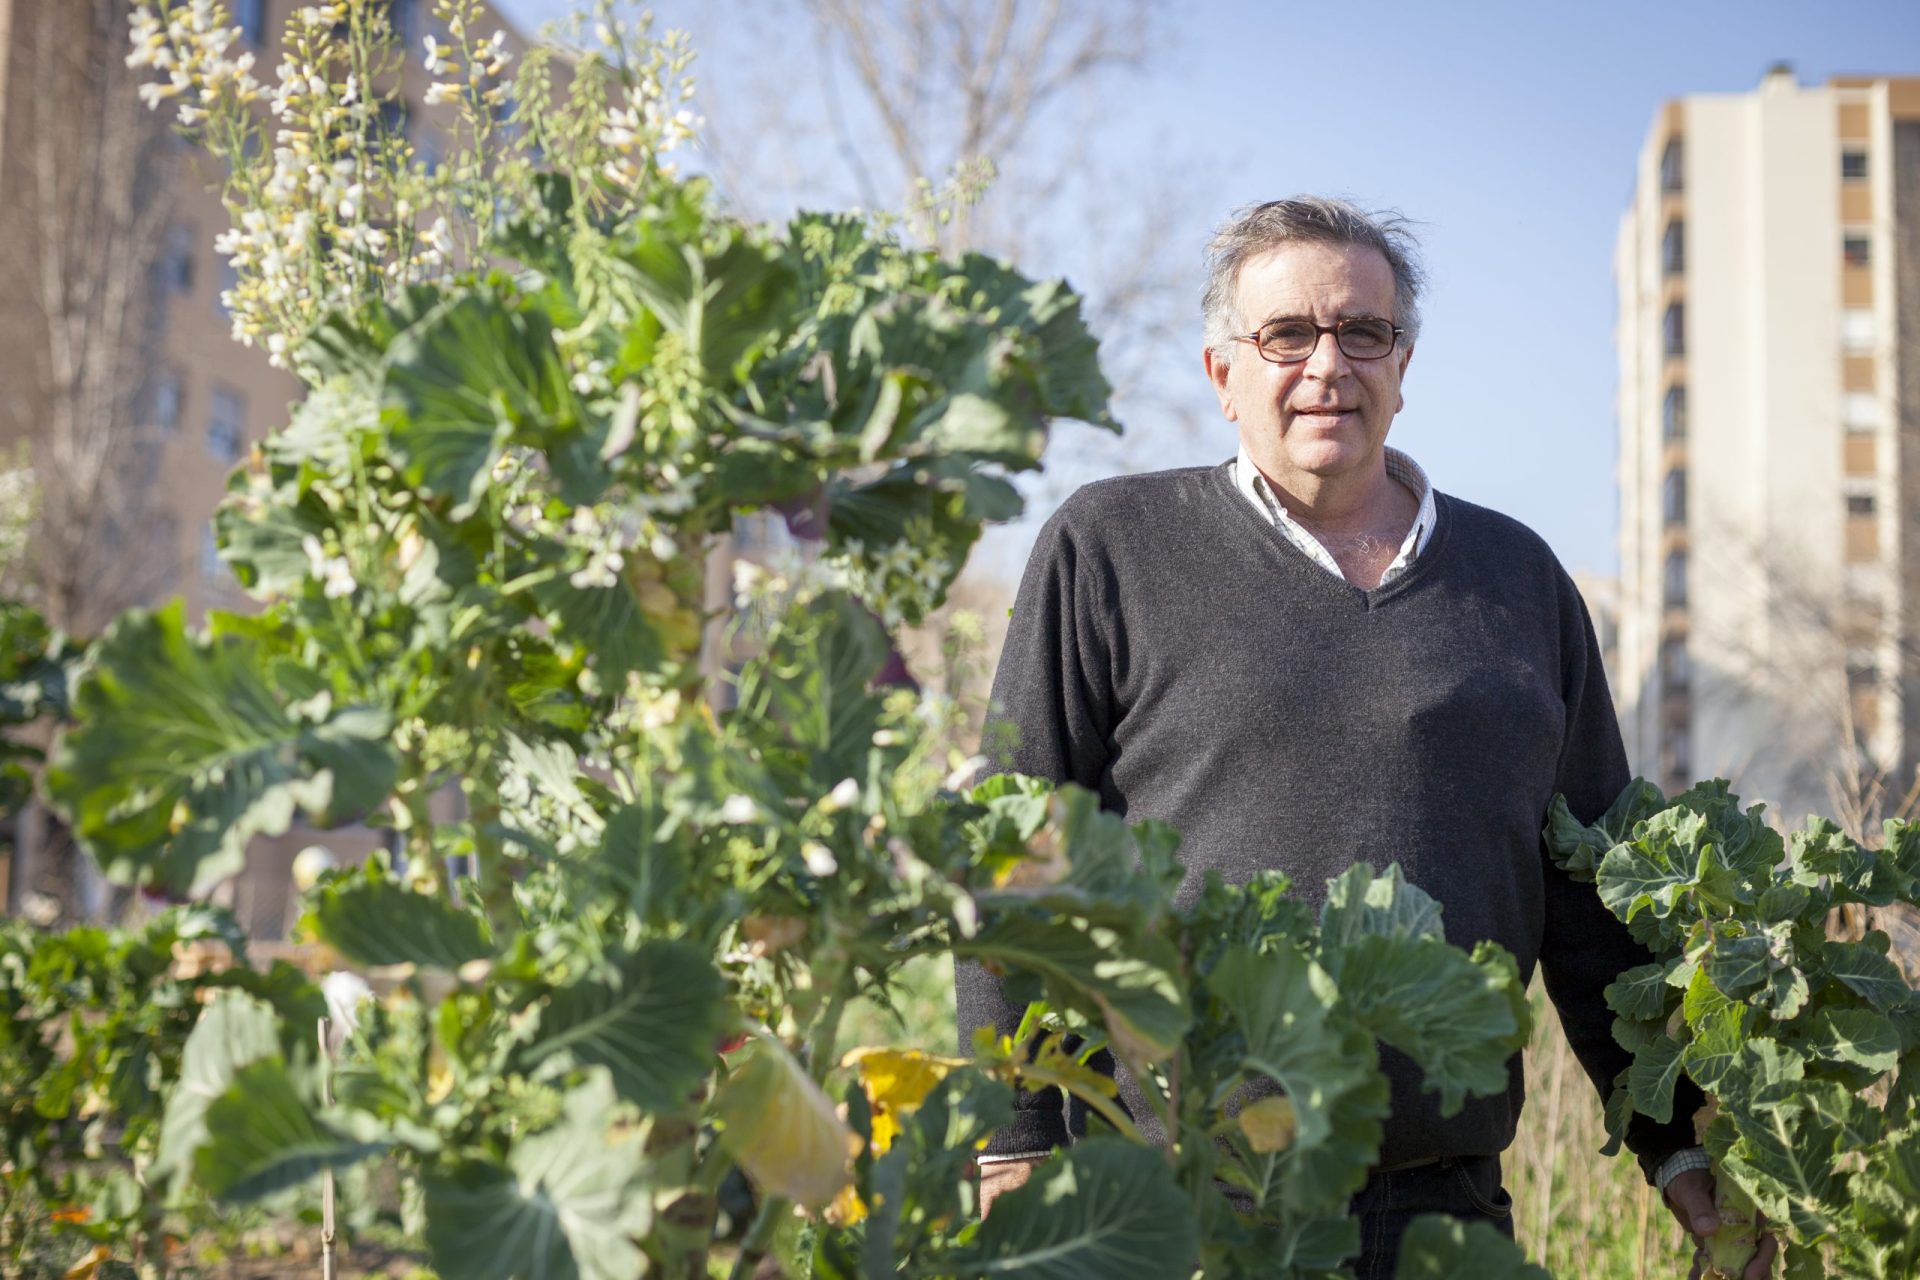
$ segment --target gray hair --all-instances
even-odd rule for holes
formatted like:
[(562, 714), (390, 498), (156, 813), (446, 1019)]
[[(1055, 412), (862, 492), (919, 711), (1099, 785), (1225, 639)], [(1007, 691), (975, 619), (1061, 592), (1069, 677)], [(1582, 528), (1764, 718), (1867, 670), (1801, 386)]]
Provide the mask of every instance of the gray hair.
[(1419, 298), (1425, 279), (1411, 222), (1393, 211), (1370, 213), (1343, 199), (1306, 195), (1243, 207), (1215, 232), (1206, 249), (1207, 278), (1202, 300), (1205, 341), (1217, 358), (1231, 361), (1231, 341), (1240, 325), (1236, 318), (1237, 286), (1241, 270), (1249, 260), (1288, 242), (1365, 246), (1379, 251), (1390, 266), (1395, 282), (1394, 321), (1404, 332), (1404, 346), (1412, 347), (1420, 330)]

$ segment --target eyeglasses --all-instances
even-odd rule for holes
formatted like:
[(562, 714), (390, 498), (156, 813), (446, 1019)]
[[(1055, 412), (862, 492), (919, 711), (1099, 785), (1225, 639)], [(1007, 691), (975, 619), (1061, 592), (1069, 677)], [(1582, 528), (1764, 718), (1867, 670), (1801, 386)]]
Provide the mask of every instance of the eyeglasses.
[(1302, 362), (1311, 357), (1322, 334), (1332, 333), (1341, 352), (1350, 359), (1367, 360), (1382, 358), (1392, 351), (1404, 330), (1385, 319), (1374, 317), (1343, 318), (1331, 326), (1321, 326), (1309, 319), (1296, 317), (1271, 320), (1251, 335), (1234, 335), (1234, 340), (1253, 343), (1265, 361), (1282, 364)]

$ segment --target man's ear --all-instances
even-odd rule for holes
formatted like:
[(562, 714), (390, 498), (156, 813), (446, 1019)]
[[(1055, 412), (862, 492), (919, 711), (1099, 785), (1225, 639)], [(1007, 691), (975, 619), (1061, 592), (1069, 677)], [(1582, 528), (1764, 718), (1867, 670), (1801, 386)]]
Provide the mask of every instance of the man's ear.
[(1203, 366), (1219, 401), (1223, 415), (1228, 421), (1237, 421), (1237, 415), (1228, 386), (1230, 361), (1210, 347), (1203, 348)]
[[(1410, 363), (1414, 348), (1410, 346), (1405, 349), (1400, 358), (1401, 367), (1399, 372), (1402, 385), (1407, 367)], [(1396, 414), (1404, 410), (1405, 404), (1403, 390), (1397, 390)]]

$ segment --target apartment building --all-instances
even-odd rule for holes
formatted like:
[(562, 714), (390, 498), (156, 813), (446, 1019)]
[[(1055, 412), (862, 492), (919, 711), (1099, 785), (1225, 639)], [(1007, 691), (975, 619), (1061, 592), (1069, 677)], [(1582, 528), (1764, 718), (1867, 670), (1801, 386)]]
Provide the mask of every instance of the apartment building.
[(1779, 65), (1750, 93), (1693, 95), (1662, 106), (1647, 137), (1616, 248), (1621, 581), (1615, 693), (1634, 768), (1669, 788), (1709, 776), (1730, 777), (1745, 798), (1766, 800), (1791, 824), (1809, 810), (1833, 812), (1839, 791), (1868, 789), (1877, 778), (1894, 804), (1913, 782), (1920, 741), (1920, 78), (1842, 77), (1811, 87)]

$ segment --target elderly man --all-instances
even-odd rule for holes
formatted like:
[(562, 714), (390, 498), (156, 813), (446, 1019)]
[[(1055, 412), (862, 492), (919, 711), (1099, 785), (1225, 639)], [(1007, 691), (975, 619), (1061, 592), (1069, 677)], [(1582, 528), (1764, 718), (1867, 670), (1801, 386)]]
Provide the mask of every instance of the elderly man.
[[(1353, 862), (1398, 860), (1411, 881), (1442, 902), (1451, 943), (1493, 939), (1513, 952), (1526, 978), (1540, 965), (1575, 1052), (1604, 1096), (1628, 1056), (1613, 1040), (1602, 988), (1647, 955), (1584, 887), (1553, 868), (1540, 839), (1549, 800), (1560, 791), (1585, 821), (1601, 813), (1630, 779), (1596, 641), (1579, 594), (1544, 542), (1514, 520), (1434, 490), (1418, 464), (1386, 444), (1419, 328), (1420, 270), (1405, 226), (1331, 199), (1297, 198), (1245, 209), (1216, 234), (1209, 248), (1203, 363), (1225, 417), (1238, 426), (1239, 454), (1221, 465), (1109, 479), (1078, 491), (1043, 528), (1021, 585), (993, 694), (1018, 743), (1002, 765), (1096, 791), (1110, 811), (1174, 823), (1188, 865), (1240, 881), (1259, 868), (1280, 867), (1309, 896)], [(1512, 1229), (1498, 1158), (1513, 1139), (1524, 1088), (1517, 1056), (1507, 1090), (1443, 1120), (1409, 1059), (1383, 1050), (1393, 1101), (1379, 1165), (1353, 1204), (1364, 1223), (1360, 1278), (1392, 1276), (1400, 1235), (1413, 1214), (1438, 1210)], [(1681, 1109), (1666, 1127), (1636, 1116), (1627, 1141), (1689, 1231), (1712, 1229), (1712, 1184)], [(1056, 1094), (1032, 1094), (982, 1158), (983, 1202), (1010, 1188), (1078, 1123)], [(984, 1023), (1010, 1033), (1019, 1019), (992, 978), (974, 967), (958, 980), (962, 1038)], [(1772, 1245), (1749, 1273), (1766, 1274)]]

